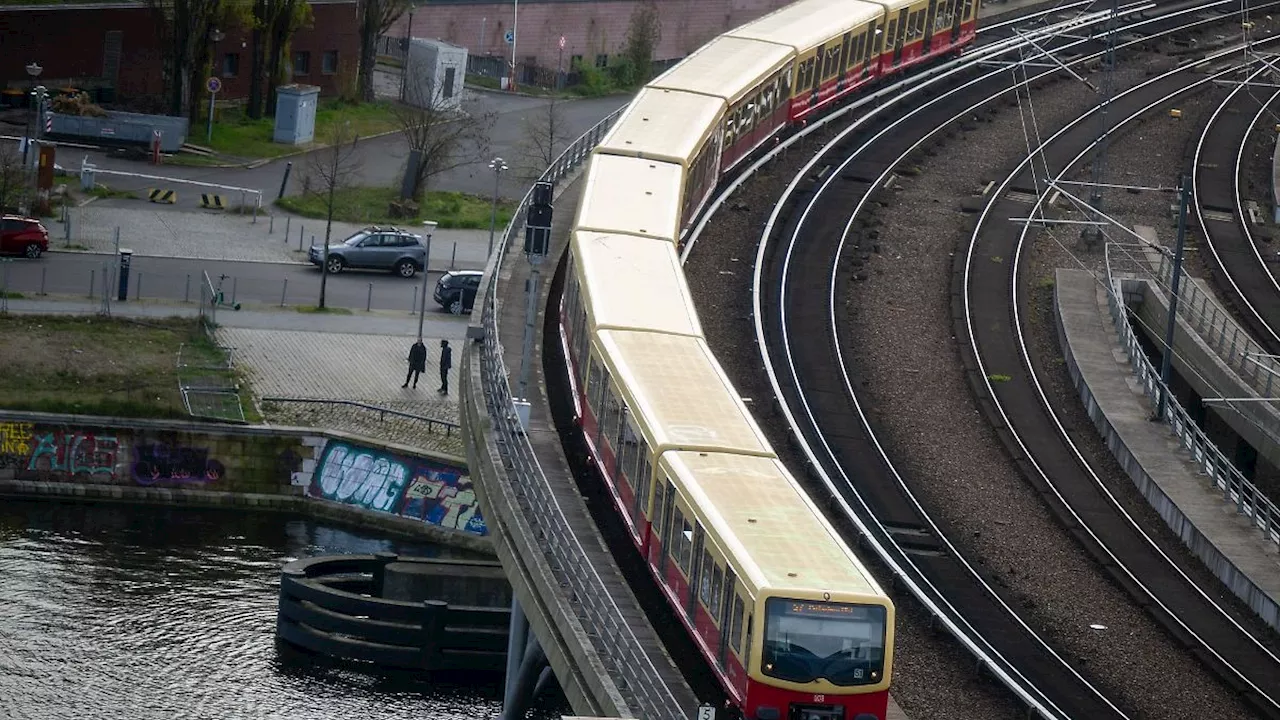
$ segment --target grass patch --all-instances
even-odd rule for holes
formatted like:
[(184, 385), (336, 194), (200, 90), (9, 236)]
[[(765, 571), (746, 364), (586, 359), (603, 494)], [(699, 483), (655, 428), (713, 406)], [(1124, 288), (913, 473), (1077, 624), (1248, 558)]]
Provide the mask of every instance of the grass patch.
[(1010, 375), (1004, 374), (990, 374), (987, 379), (994, 383), (1004, 383), (1008, 382), (1012, 379)]
[(347, 308), (327, 306), (323, 308), (312, 305), (304, 305), (302, 306), (294, 306), (295, 311), (301, 313), (325, 314), (340, 315), (349, 315), (353, 314), (352, 310)]
[(234, 164), (227, 159), (222, 157), (201, 155), (192, 153), (181, 153), (165, 157), (163, 161), (163, 165), (185, 167), (217, 167), (230, 164)]
[[(87, 316), (0, 315), (0, 362), (7, 370), (0, 375), (0, 407), (11, 410), (129, 417), (188, 418), (178, 386), (180, 374), (234, 379), (239, 385), (247, 420), (256, 421), (251, 392), (244, 379), (225, 367), (221, 352), (193, 319), (160, 319), (145, 322)], [(177, 364), (179, 349), (185, 345), (183, 359), (188, 368), (180, 370)]]
[[(271, 158), (305, 149), (298, 146), (273, 142), (274, 118), (266, 117), (254, 121), (238, 110), (228, 110), (214, 121), (212, 139), (206, 146), (218, 153), (240, 158)], [(397, 129), (391, 102), (381, 102), (355, 104), (339, 99), (329, 99), (321, 102), (316, 114), (314, 137), (317, 143), (324, 143), (331, 135), (333, 128), (341, 123), (350, 122), (352, 130), (360, 138)]]
[[(441, 229), (488, 229), (491, 220), (492, 199), (458, 192), (429, 192), (415, 218), (392, 218), (389, 212), (390, 203), (398, 198), (398, 191), (390, 188), (352, 187), (336, 191), (334, 199), (334, 219), (342, 222), (391, 224), (403, 227), (410, 227), (428, 219), (436, 221)], [(326, 219), (328, 194), (322, 193), (310, 193), (301, 195), (288, 196), (275, 202), (281, 208), (308, 218)], [(515, 204), (508, 201), (498, 200), (497, 228), (505, 227), (514, 212)]]
[(22, 299), (26, 296), (23, 293), (15, 291), (0, 291), (0, 298), (15, 299)]

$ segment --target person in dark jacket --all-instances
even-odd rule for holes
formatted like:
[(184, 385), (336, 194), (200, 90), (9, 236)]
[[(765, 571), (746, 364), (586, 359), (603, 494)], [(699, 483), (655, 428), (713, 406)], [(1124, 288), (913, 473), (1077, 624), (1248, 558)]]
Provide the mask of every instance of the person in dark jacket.
[(414, 388), (416, 388), (418, 378), (425, 369), (425, 364), (427, 351), (424, 343), (420, 339), (411, 346), (408, 358), (409, 370), (402, 388), (408, 387), (411, 379)]
[(448, 394), (448, 374), (452, 364), (451, 358), (452, 352), (447, 340), (441, 340), (440, 369), (441, 386), (439, 392), (446, 395)]

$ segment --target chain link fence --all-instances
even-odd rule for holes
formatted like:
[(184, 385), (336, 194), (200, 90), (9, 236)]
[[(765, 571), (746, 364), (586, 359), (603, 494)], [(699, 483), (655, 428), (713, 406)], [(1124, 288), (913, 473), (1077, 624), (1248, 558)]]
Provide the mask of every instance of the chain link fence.
[[(498, 282), (507, 251), (517, 255), (521, 246), (516, 239), (532, 194), (526, 194), (500, 241), (482, 303), (482, 323), (485, 331), (481, 357), (482, 386), (499, 452), (512, 479), (513, 493), (531, 524), (540, 530), (538, 541), (555, 576), (583, 627), (588, 629), (594, 645), (615, 684), (638, 717), (667, 718), (688, 717), (653, 666), (573, 532), (516, 414), (498, 326)], [(621, 113), (619, 109), (578, 138), (543, 174), (540, 180), (559, 182), (586, 159)]]

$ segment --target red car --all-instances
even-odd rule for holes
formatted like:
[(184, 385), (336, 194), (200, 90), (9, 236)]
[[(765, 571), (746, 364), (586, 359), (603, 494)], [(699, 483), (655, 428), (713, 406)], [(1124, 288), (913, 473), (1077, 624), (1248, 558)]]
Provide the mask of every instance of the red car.
[(48, 250), (49, 238), (48, 230), (39, 220), (15, 215), (0, 216), (0, 254), (19, 254), (31, 259), (35, 259)]

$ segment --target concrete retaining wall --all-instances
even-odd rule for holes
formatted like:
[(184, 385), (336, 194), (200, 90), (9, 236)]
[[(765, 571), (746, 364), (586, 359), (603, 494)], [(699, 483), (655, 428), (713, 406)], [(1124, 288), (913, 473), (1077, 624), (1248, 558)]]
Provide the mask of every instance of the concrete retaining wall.
[[(1058, 269), (1055, 286), (1055, 312), (1061, 348), (1073, 382), (1091, 419), (1121, 466), (1163, 520), (1218, 578), (1271, 626), (1280, 629), (1280, 609), (1275, 598), (1250, 578), (1275, 578), (1276, 555), (1246, 520), (1235, 516), (1234, 506), (1222, 502), (1220, 494), (1210, 491), (1192, 465), (1185, 461), (1181, 446), (1165, 426), (1148, 421), (1151, 410), (1130, 369), (1127, 355), (1118, 344), (1111, 319), (1099, 305), (1099, 293), (1104, 293), (1091, 273)], [(1248, 571), (1239, 566), (1243, 561), (1250, 564)], [(1202, 529), (1193, 517), (1201, 520)]]
[(420, 538), (480, 552), (493, 552), (464, 460), (449, 456), (429, 456), (419, 450), (340, 433), (301, 428), (236, 426), (184, 421), (162, 421), (0, 411), (0, 495), (73, 498), (91, 500), (291, 511)]

